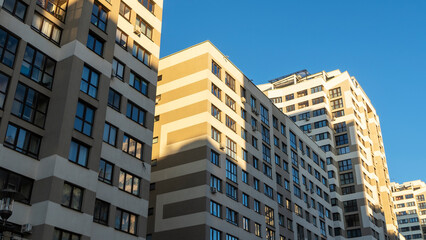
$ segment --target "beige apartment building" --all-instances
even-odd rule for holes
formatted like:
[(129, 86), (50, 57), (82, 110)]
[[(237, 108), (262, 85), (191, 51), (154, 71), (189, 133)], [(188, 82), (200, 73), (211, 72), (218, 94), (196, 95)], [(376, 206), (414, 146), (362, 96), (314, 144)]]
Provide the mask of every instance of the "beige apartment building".
[(392, 195), (393, 198), (395, 211), (398, 221), (399, 232), (407, 239), (426, 239), (426, 199), (425, 201), (426, 193), (426, 183), (420, 180), (415, 180), (417, 181), (412, 181), (401, 184), (395, 183), (391, 183)]
[(145, 239), (148, 210), (148, 201), (156, 84), (160, 44), (163, 0), (57, 0), (0, 0), (0, 189), (12, 189), (23, 194), (24, 199), (16, 203), (9, 221), (16, 238), (44, 240), (57, 239)]
[(343, 229), (333, 221), (333, 216), (340, 220), (342, 211), (331, 213), (332, 204), (338, 204), (330, 195), (327, 173), (329, 169), (326, 163), (326, 155), (316, 143), (312, 140), (292, 121), (284, 114), (223, 54), (211, 42), (207, 41), (160, 59), (160, 63), (154, 133), (148, 224), (148, 235), (152, 240), (169, 239), (205, 239), (209, 240), (266, 239), (292, 240), (297, 239), (342, 239)]
[(279, 78), (258, 86), (275, 104), (282, 111), (288, 115), (297, 125), (302, 130), (326, 152), (328, 179), (330, 186), (331, 198), (336, 198), (338, 203), (331, 211), (343, 211), (342, 222), (334, 223), (344, 230), (346, 238), (371, 239), (398, 239), (396, 218), (393, 209), (391, 195), (388, 169), (384, 150), (379, 118), (371, 102), (355, 78), (346, 72), (335, 71), (310, 74), (305, 70)]

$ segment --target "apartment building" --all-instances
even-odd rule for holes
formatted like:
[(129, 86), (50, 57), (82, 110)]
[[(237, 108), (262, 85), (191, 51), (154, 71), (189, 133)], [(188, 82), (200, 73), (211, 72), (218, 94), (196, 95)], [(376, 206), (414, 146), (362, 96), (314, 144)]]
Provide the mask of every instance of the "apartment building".
[(9, 220), (15, 236), (27, 239), (145, 239), (148, 210), (148, 202), (153, 125), (163, 5), (162, 0), (84, 0), (0, 0), (0, 189), (12, 189), (23, 194), (24, 200), (15, 203), (13, 213)]
[(304, 70), (275, 79), (267, 83), (258, 86), (275, 104), (278, 108), (289, 116), (326, 154), (328, 169), (328, 180), (330, 185), (331, 197), (337, 199), (337, 203), (331, 211), (338, 212), (343, 211), (342, 219), (334, 223), (340, 228), (346, 230), (341, 234), (348, 238), (369, 239), (398, 239), (396, 218), (393, 211), (388, 170), (380, 127), (379, 118), (371, 102), (356, 79), (347, 72), (342, 72), (338, 70), (313, 74)]
[(395, 211), (397, 218), (398, 222), (399, 232), (407, 239), (426, 239), (426, 202), (425, 198), (426, 194), (426, 183), (420, 180), (415, 180), (417, 181), (412, 181), (401, 184), (395, 183), (391, 183), (392, 195), (394, 203)]
[(284, 114), (223, 54), (211, 42), (207, 41), (160, 59), (160, 64), (154, 134), (148, 224), (148, 235), (152, 240), (169, 239), (207, 239), (211, 240), (262, 239), (292, 240), (297, 239), (334, 239), (335, 231), (332, 220), (331, 205), (333, 201), (330, 196), (325, 153), (292, 121)]

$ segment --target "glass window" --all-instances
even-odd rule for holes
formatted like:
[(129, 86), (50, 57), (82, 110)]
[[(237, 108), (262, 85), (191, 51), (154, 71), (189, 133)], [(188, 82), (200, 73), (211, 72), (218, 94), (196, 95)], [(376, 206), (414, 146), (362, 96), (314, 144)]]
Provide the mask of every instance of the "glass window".
[(27, 130), (22, 128), (15, 125), (9, 124), (7, 130), (4, 142), (4, 145), (19, 152), (34, 158), (38, 158), (39, 151), (41, 143), (41, 137)]
[(212, 201), (210, 201), (210, 214), (219, 218), (221, 218), (221, 205), (216, 202)]
[[(1, 72), (0, 73), (0, 109), (3, 109), (4, 104), (6, 96), (7, 91), (8, 89), (8, 85), (10, 77), (6, 75)], [(0, 30), (1, 32), (1, 28)]]
[(3, 3), (3, 9), (7, 10), (8, 12), (22, 21), (24, 21), (26, 13), (27, 5), (23, 2), (19, 0), (5, 0)]
[(117, 208), (116, 210), (115, 225), (115, 229), (116, 229), (132, 234), (136, 234), (137, 232), (137, 215), (134, 214), (124, 210)]
[(85, 145), (76, 141), (72, 140), (71, 142), (69, 155), (68, 159), (72, 162), (73, 162), (82, 166), (87, 166), (87, 162), (89, 154), (89, 148)]
[(93, 217), (93, 221), (101, 224), (108, 225), (108, 221), (109, 211), (110, 204), (104, 201), (97, 199), (96, 198), (95, 205), (94, 213)]
[(225, 73), (225, 84), (234, 91), (235, 91), (235, 79), (228, 74), (229, 73)]
[(236, 225), (238, 225), (238, 213), (235, 211), (229, 208), (226, 208), (226, 220), (230, 223)]
[(236, 143), (227, 137), (226, 153), (227, 155), (228, 156), (233, 159), (236, 159), (237, 150)]
[(63, 189), (63, 193), (62, 197), (61, 202), (62, 205), (76, 210), (81, 210), (82, 203), (83, 197), (83, 189), (74, 185), (68, 183), (64, 183)]
[(119, 189), (123, 190), (123, 191), (127, 192), (136, 196), (139, 196), (140, 189), (140, 185), (141, 179), (138, 177), (134, 175), (129, 173), (122, 170), (120, 170), (119, 181), (119, 186), (118, 184)]
[(212, 61), (212, 73), (218, 77), (220, 80), (221, 78), (221, 68), (216, 62)]
[(6, 169), (0, 168), (0, 190), (7, 189), (11, 189), (16, 191), (22, 194), (23, 198), (23, 199), (19, 201), (28, 204), (30, 203), (31, 196), (33, 185), (34, 180), (18, 174)]
[(143, 63), (148, 66), (150, 65), (150, 58), (151, 54), (146, 50), (139, 45), (135, 43), (134, 42), (132, 53), (133, 56), (137, 58), (137, 59)]
[(58, 1), (60, 0), (37, 0), (37, 5), (38, 5), (54, 16), (54, 17), (63, 22), (65, 21), (65, 17), (67, 9), (68, 1), (66, 0)]
[(220, 157), (219, 157), (220, 155), (216, 152), (212, 150), (211, 151), (211, 159), (210, 159), (212, 163), (218, 166), (220, 165)]
[(132, 137), (126, 134), (124, 134), (123, 140), (122, 151), (123, 151), (137, 158), (138, 159), (142, 160), (143, 152), (143, 143), (135, 138)]
[(226, 105), (232, 109), (234, 111), (236, 111), (236, 104), (234, 100), (230, 97), (227, 95), (225, 95), (225, 101)]
[(221, 91), (216, 85), (212, 84), (212, 86), (211, 91), (213, 95), (220, 99), (221, 99)]
[(77, 107), (76, 115), (74, 125), (74, 129), (88, 136), (91, 136), (93, 124), (94, 122), (94, 114), (95, 110), (91, 107), (85, 103), (79, 101)]
[(50, 21), (46, 18), (36, 12), (34, 15), (32, 23), (32, 28), (39, 33), (44, 37), (50, 40), (56, 44), (59, 44), (61, 36), (62, 30), (52, 22)]
[(148, 95), (148, 82), (144, 79), (138, 75), (131, 71), (130, 75), (129, 84), (131, 86), (141, 93), (146, 96)]
[(210, 240), (221, 240), (221, 232), (219, 230), (212, 228), (210, 228)]
[(97, 55), (102, 56), (103, 54), (104, 40), (101, 39), (101, 38), (90, 32), (89, 33), (88, 38), (86, 46), (97, 54)]
[(105, 125), (103, 135), (103, 141), (113, 146), (117, 145), (116, 144), (116, 139), (118, 130), (117, 127), (114, 126), (108, 123), (105, 123)]
[(27, 45), (24, 56), (20, 72), (23, 75), (33, 80), (46, 88), (51, 89), (55, 70), (56, 62), (52, 59), (43, 53), (29, 45)]
[(121, 98), (121, 94), (120, 94), (116, 91), (114, 89), (110, 88), (109, 90), (108, 101), (108, 106), (109, 106), (114, 109), (118, 111), (120, 111)]
[(109, 184), (112, 184), (112, 180), (113, 172), (114, 165), (102, 159), (100, 159), (99, 168), (98, 180)]
[(141, 33), (150, 39), (152, 39), (153, 27), (151, 26), (144, 20), (139, 16), (137, 14), (136, 21), (136, 26), (140, 27), (141, 31)]
[(58, 229), (55, 228), (54, 232), (54, 236), (53, 239), (56, 240), (80, 240), (80, 235), (69, 232), (64, 230)]
[(152, 13), (154, 13), (154, 9), (155, 3), (153, 1), (149, 0), (138, 0), (146, 9)]
[(116, 38), (115, 42), (120, 46), (125, 49), (127, 48), (127, 45), (128, 35), (122, 31), (123, 30), (117, 28), (116, 34)]
[(237, 165), (234, 163), (228, 160), (226, 162), (226, 175), (227, 179), (229, 179), (234, 182), (237, 182)]
[(92, 68), (86, 65), (83, 68), (82, 77), (80, 86), (80, 90), (85, 93), (94, 98), (98, 97), (97, 96), (97, 92), (99, 81), (100, 74)]
[(112, 76), (115, 77), (120, 78), (118, 79), (123, 80), (124, 78), (124, 71), (125, 67), (123, 63), (122, 63), (118, 60), (114, 58), (112, 64)]
[(43, 128), (44, 126), (49, 102), (49, 98), (46, 96), (25, 85), (18, 83), (13, 104), (12, 110), (12, 114), (28, 122), (32, 123), (37, 126)]
[(129, 101), (128, 100), (127, 107), (126, 116), (130, 119), (137, 123), (138, 123), (144, 126), (145, 124), (146, 111), (141, 108), (133, 103)]
[(93, 24), (103, 31), (107, 30), (106, 29), (107, 22), (108, 18), (108, 14), (107, 12), (99, 2), (95, 2), (92, 9), (91, 22)]
[(131, 14), (131, 10), (129, 6), (128, 6), (124, 3), (121, 1), (120, 4), (119, 14), (127, 20), (130, 21)]

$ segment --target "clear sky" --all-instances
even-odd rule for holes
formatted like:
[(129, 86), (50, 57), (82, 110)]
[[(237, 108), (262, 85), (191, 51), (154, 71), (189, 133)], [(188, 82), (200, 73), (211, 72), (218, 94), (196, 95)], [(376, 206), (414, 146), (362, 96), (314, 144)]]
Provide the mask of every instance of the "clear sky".
[(311, 73), (339, 69), (355, 76), (373, 103), (380, 118), (391, 181), (401, 182), (419, 179), (426, 181), (426, 143), (426, 73), (426, 0), (375, 0), (371, 1), (285, 0), (260, 1), (249, 0), (164, 0), (163, 22), (161, 52), (162, 57), (206, 40), (212, 41), (238, 67), (256, 84), (306, 68)]

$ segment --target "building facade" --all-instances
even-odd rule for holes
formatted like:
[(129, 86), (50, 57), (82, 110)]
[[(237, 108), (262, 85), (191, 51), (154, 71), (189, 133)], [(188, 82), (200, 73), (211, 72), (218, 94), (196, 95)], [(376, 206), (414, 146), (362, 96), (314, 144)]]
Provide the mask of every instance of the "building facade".
[(292, 240), (297, 239), (334, 239), (335, 231), (331, 209), (332, 200), (330, 195), (325, 154), (299, 127), (284, 114), (234, 65), (211, 42), (207, 41), (161, 59), (160, 64), (154, 132), (154, 136), (148, 224), (148, 234), (153, 240), (168, 239), (207, 239), (211, 240), (262, 239)]
[(344, 230), (341, 234), (348, 238), (371, 239), (398, 239), (397, 225), (392, 203), (388, 170), (380, 127), (379, 118), (371, 102), (355, 78), (351, 76), (346, 72), (335, 71), (310, 74), (305, 70), (275, 79), (266, 84), (259, 85), (260, 89), (274, 102), (279, 109), (285, 113), (314, 141), (325, 151), (328, 167), (328, 179), (332, 193), (331, 198), (337, 199), (337, 204), (333, 207), (332, 212), (343, 212), (343, 217), (335, 221), (336, 226)]
[(56, 1), (0, 0), (0, 189), (12, 189), (23, 194), (24, 200), (15, 203), (13, 214), (9, 220), (15, 227), (17, 236), (32, 239), (145, 239), (148, 210), (148, 200), (150, 176), (150, 165), (157, 75), (162, 17), (162, 0), (88, 0), (60, 0)]
[(407, 239), (426, 239), (426, 199), (425, 201), (426, 193), (426, 184), (420, 180), (415, 180), (417, 181), (412, 181), (401, 184), (395, 183), (391, 183), (393, 201), (394, 201), (395, 212), (398, 220), (399, 232)]

